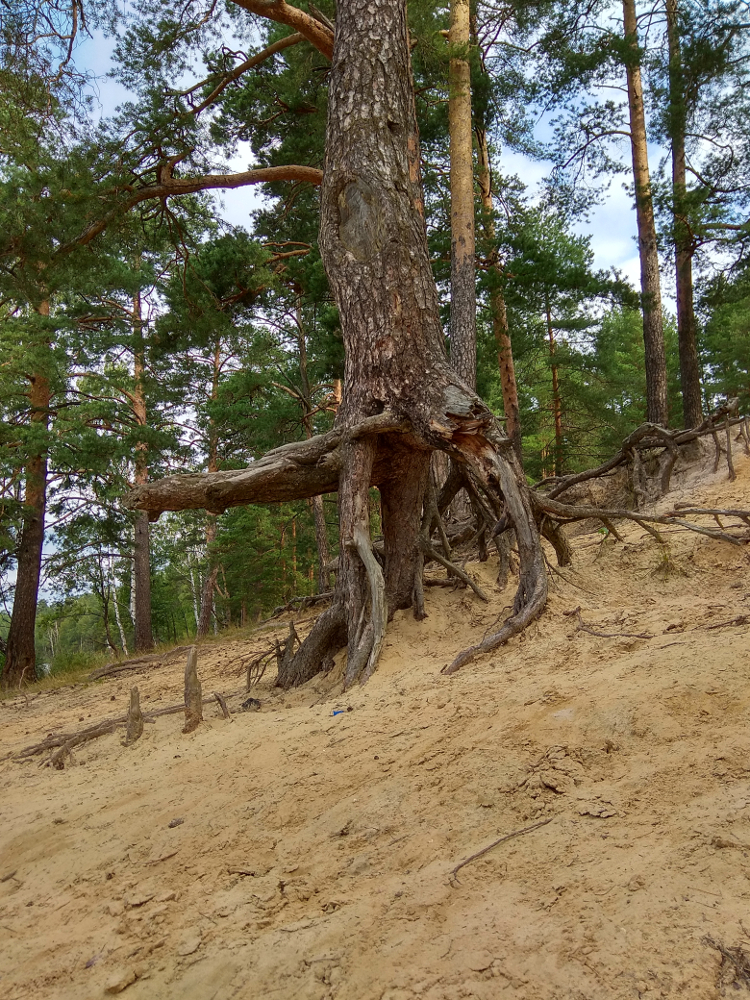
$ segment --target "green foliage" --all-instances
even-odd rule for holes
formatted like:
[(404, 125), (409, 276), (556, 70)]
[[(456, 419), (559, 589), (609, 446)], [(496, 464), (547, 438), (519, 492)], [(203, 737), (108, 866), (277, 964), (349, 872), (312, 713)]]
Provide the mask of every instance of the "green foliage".
[(701, 311), (705, 319), (700, 340), (700, 347), (707, 374), (704, 384), (708, 404), (713, 405), (721, 398), (739, 397), (740, 411), (746, 413), (750, 407), (750, 269), (746, 266), (733, 275), (718, 275), (707, 287), (701, 301)]

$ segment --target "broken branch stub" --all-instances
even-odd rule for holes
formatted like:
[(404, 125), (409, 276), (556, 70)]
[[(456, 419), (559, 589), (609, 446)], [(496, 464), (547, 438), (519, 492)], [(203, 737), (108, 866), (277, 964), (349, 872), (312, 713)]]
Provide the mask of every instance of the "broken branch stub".
[(185, 671), (185, 693), (184, 697), (185, 707), (185, 725), (182, 732), (187, 733), (193, 732), (203, 720), (202, 707), (202, 689), (197, 673), (197, 646), (192, 646), (189, 651)]
[(127, 720), (126, 737), (125, 735), (124, 745), (130, 745), (134, 743), (141, 737), (144, 727), (144, 722), (139, 700), (139, 691), (137, 686), (131, 687), (130, 698), (130, 703)]

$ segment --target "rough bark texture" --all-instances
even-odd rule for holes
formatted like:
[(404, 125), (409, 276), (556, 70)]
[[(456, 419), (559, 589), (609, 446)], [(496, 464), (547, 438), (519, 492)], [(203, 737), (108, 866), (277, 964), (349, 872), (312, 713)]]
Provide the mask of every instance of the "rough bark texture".
[(665, 426), (668, 424), (668, 406), (666, 360), (663, 330), (658, 251), (648, 160), (647, 142), (636, 18), (635, 0), (622, 0), (625, 38), (628, 43), (627, 84), (630, 118), (630, 128), (640, 263), (642, 308), (645, 352), (647, 403), (647, 421)]
[(449, 43), (454, 48), (449, 64), (449, 110), (451, 221), (451, 296), (450, 345), (452, 367), (471, 389), (476, 388), (476, 311), (475, 232), (473, 178), (471, 87), (470, 65), (467, 58), (470, 39), (470, 0), (451, 0)]
[(135, 742), (142, 736), (144, 727), (144, 721), (140, 705), (139, 690), (137, 686), (131, 687), (130, 698), (130, 704), (127, 719), (126, 737), (124, 741), (125, 745), (129, 745)]
[(197, 674), (197, 647), (191, 646), (188, 654), (185, 671), (184, 703), (185, 715), (185, 725), (182, 732), (187, 733), (194, 731), (203, 720), (202, 709), (202, 687)]
[[(216, 515), (209, 515), (205, 531), (207, 569), (201, 592), (200, 609), (197, 625), (197, 637), (204, 637), (209, 633), (214, 606), (214, 594), (220, 568), (213, 549), (217, 534)], [(214, 420), (210, 417), (208, 436), (208, 455), (207, 472), (212, 473), (218, 472), (218, 434)], [(210, 398), (214, 402), (218, 397), (219, 383), (222, 363), (220, 338), (214, 346), (212, 369), (212, 378)]]
[[(133, 580), (135, 593), (134, 608), (134, 643), (136, 652), (150, 651), (154, 645), (152, 631), (149, 528), (148, 515), (138, 513), (134, 524)], [(145, 367), (140, 293), (134, 297), (133, 310), (134, 353), (134, 385), (132, 402), (136, 424), (145, 428), (147, 424), (147, 412), (144, 382)], [(148, 479), (148, 444), (140, 440), (135, 446), (135, 486), (144, 485)]]
[(490, 248), (489, 263), (495, 280), (490, 292), (490, 305), (500, 373), (504, 410), (506, 421), (505, 430), (512, 443), (518, 459), (522, 462), (522, 445), (518, 393), (511, 342), (508, 325), (506, 304), (500, 283), (502, 272), (495, 243), (495, 232), (490, 161), (485, 129), (476, 129), (478, 160), (477, 175), (485, 218), (484, 231)]
[(554, 464), (554, 474), (558, 476), (562, 475), (563, 449), (562, 404), (560, 393), (558, 367), (555, 361), (556, 347), (550, 304), (548, 297), (545, 302), (545, 307), (549, 347), (551, 373), (552, 377), (552, 404), (555, 435)]
[(697, 347), (693, 289), (692, 264), (694, 246), (687, 213), (687, 188), (685, 144), (686, 130), (685, 82), (683, 73), (679, 33), (677, 0), (666, 0), (669, 55), (669, 100), (673, 195), (673, 223), (675, 247), (676, 301), (681, 384), (683, 403), (683, 424), (685, 428), (697, 427), (703, 418), (700, 370)]
[(219, 571), (219, 567), (212, 555), (212, 547), (216, 538), (217, 528), (215, 515), (209, 515), (209, 520), (205, 529), (206, 548), (208, 555), (208, 565), (201, 592), (200, 610), (197, 627), (197, 634), (198, 638), (207, 636), (210, 630), (213, 611), (213, 600)]
[[(2, 687), (7, 689), (28, 684), (36, 679), (35, 627), (43, 546), (44, 540), (47, 479), (47, 449), (31, 457), (26, 467), (22, 533), (17, 559), (17, 573), (13, 607), (8, 637), (5, 664), (2, 675)], [(32, 424), (41, 425), (46, 430), (49, 420), (49, 409), (51, 397), (49, 380), (42, 373), (31, 377), (29, 398)], [(39, 310), (42, 315), (49, 315), (49, 303), (43, 303)]]

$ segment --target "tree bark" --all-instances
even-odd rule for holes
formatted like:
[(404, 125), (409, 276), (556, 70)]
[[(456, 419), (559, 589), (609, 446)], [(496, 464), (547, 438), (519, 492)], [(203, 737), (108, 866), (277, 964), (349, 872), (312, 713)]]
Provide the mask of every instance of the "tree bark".
[[(327, 567), (331, 561), (322, 495), (317, 495), (309, 499), (312, 508), (318, 558), (317, 584), (319, 593), (327, 592), (329, 588), (329, 573)], [(304, 409), (303, 424), (307, 439), (313, 438), (314, 427), (311, 414), (313, 409), (312, 390), (308, 374), (306, 337), (301, 306), (298, 299), (296, 306), (295, 318), (298, 335), (300, 377), (302, 397), (301, 401)]]
[[(38, 452), (29, 459), (25, 472), (25, 489), (21, 538), (17, 559), (17, 572), (13, 607), (7, 642), (5, 661), (1, 680), (3, 689), (23, 686), (36, 680), (35, 628), (44, 538), (48, 463), (47, 447), (45, 442)], [(51, 392), (49, 380), (46, 375), (38, 373), (30, 377), (30, 423), (46, 434), (49, 423)], [(44, 300), (37, 310), (41, 316), (49, 316), (49, 302)]]
[(622, 0), (625, 38), (629, 49), (626, 68), (631, 142), (641, 279), (641, 293), (645, 354), (647, 405), (647, 421), (667, 427), (669, 420), (665, 346), (664, 341), (658, 253), (648, 159), (647, 141), (636, 15), (635, 0)]
[[(197, 637), (204, 637), (209, 633), (214, 605), (214, 594), (219, 571), (219, 565), (212, 550), (217, 534), (216, 515), (209, 513), (205, 531), (207, 569), (201, 593), (200, 610), (197, 625)], [(212, 473), (218, 472), (218, 433), (213, 418), (209, 418), (207, 472)], [(218, 337), (214, 347), (212, 363), (211, 400), (215, 401), (218, 397), (218, 392), (221, 369), (221, 341)]]
[[(150, 548), (148, 515), (139, 512), (136, 516), (134, 530), (134, 561), (133, 580), (135, 592), (134, 613), (134, 644), (136, 652), (146, 652), (153, 648), (151, 609)], [(145, 369), (145, 353), (140, 293), (136, 293), (133, 300), (134, 370), (133, 407), (136, 424), (144, 429), (147, 425), (147, 410), (144, 381)], [(148, 481), (148, 443), (141, 439), (135, 445), (135, 471), (134, 480), (137, 488)]]
[(449, 43), (453, 49), (449, 63), (449, 110), (451, 217), (451, 274), (450, 353), (452, 366), (470, 388), (476, 389), (476, 309), (475, 230), (473, 179), (471, 83), (470, 65), (467, 58), (470, 41), (470, 0), (451, 0)]
[[(278, 449), (239, 474), (220, 473), (223, 501), (237, 502), (237, 488), (252, 485), (253, 497), (262, 497), (269, 488), (302, 497), (338, 490), (340, 522), (339, 568), (332, 607), (319, 618), (280, 684), (301, 683), (326, 666), (344, 642), (347, 646), (346, 685), (370, 675), (383, 643), (388, 612), (421, 591), (420, 526), (430, 452), (437, 448), (470, 469), (480, 485), (506, 513), (516, 531), (521, 567), (513, 613), (500, 630), (466, 655), (460, 663), (507, 640), (543, 610), (546, 600), (546, 571), (528, 489), (510, 443), (490, 411), (447, 363), (435, 287), (408, 142), (415, 132), (405, 0), (354, 0), (338, 6), (333, 62), (330, 72), (326, 161), (321, 196), (320, 251), (338, 308), (346, 354), (343, 397), (332, 433)], [(130, 504), (156, 513), (174, 502), (187, 507), (178, 480), (185, 479), (194, 503), (199, 494), (217, 499), (210, 479), (188, 476), (142, 488), (131, 497)], [(382, 485), (386, 558), (383, 572), (372, 553), (369, 529), (369, 488), (373, 481)]]
[(549, 298), (545, 296), (545, 307), (548, 336), (551, 372), (552, 376), (552, 403), (555, 437), (554, 472), (556, 476), (562, 475), (563, 447), (562, 406), (559, 388), (559, 378), (558, 367), (555, 361), (556, 345)]
[(684, 428), (699, 427), (703, 417), (700, 369), (697, 347), (693, 289), (692, 264), (694, 246), (688, 216), (685, 142), (686, 130), (686, 98), (679, 32), (677, 0), (666, 0), (667, 28), (669, 55), (669, 104), (672, 174), (673, 221), (678, 339)]
[(475, 132), (477, 140), (478, 160), (478, 182), (485, 216), (484, 231), (489, 247), (489, 263), (494, 281), (490, 291), (490, 306), (500, 374), (504, 409), (506, 421), (505, 430), (512, 443), (519, 462), (522, 462), (522, 445), (519, 402), (512, 347), (509, 331), (506, 305), (500, 282), (502, 275), (495, 239), (496, 235), (493, 214), (494, 209), (493, 202), (489, 152), (485, 130), (477, 128)]

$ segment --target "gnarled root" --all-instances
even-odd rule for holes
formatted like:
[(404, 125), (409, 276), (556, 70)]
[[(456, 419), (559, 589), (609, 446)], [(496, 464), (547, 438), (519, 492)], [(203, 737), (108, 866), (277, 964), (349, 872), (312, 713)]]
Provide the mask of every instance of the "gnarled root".
[(461, 652), (442, 672), (450, 675), (478, 656), (494, 650), (525, 629), (545, 609), (547, 598), (547, 580), (542, 547), (529, 495), (509, 441), (502, 439), (493, 442), (493, 449), (488, 442), (478, 449), (475, 444), (464, 451), (465, 458), (487, 492), (496, 494), (504, 502), (506, 515), (516, 532), (520, 561), (520, 579), (514, 602), (514, 613), (503, 624), (499, 631), (486, 637), (482, 642)]

